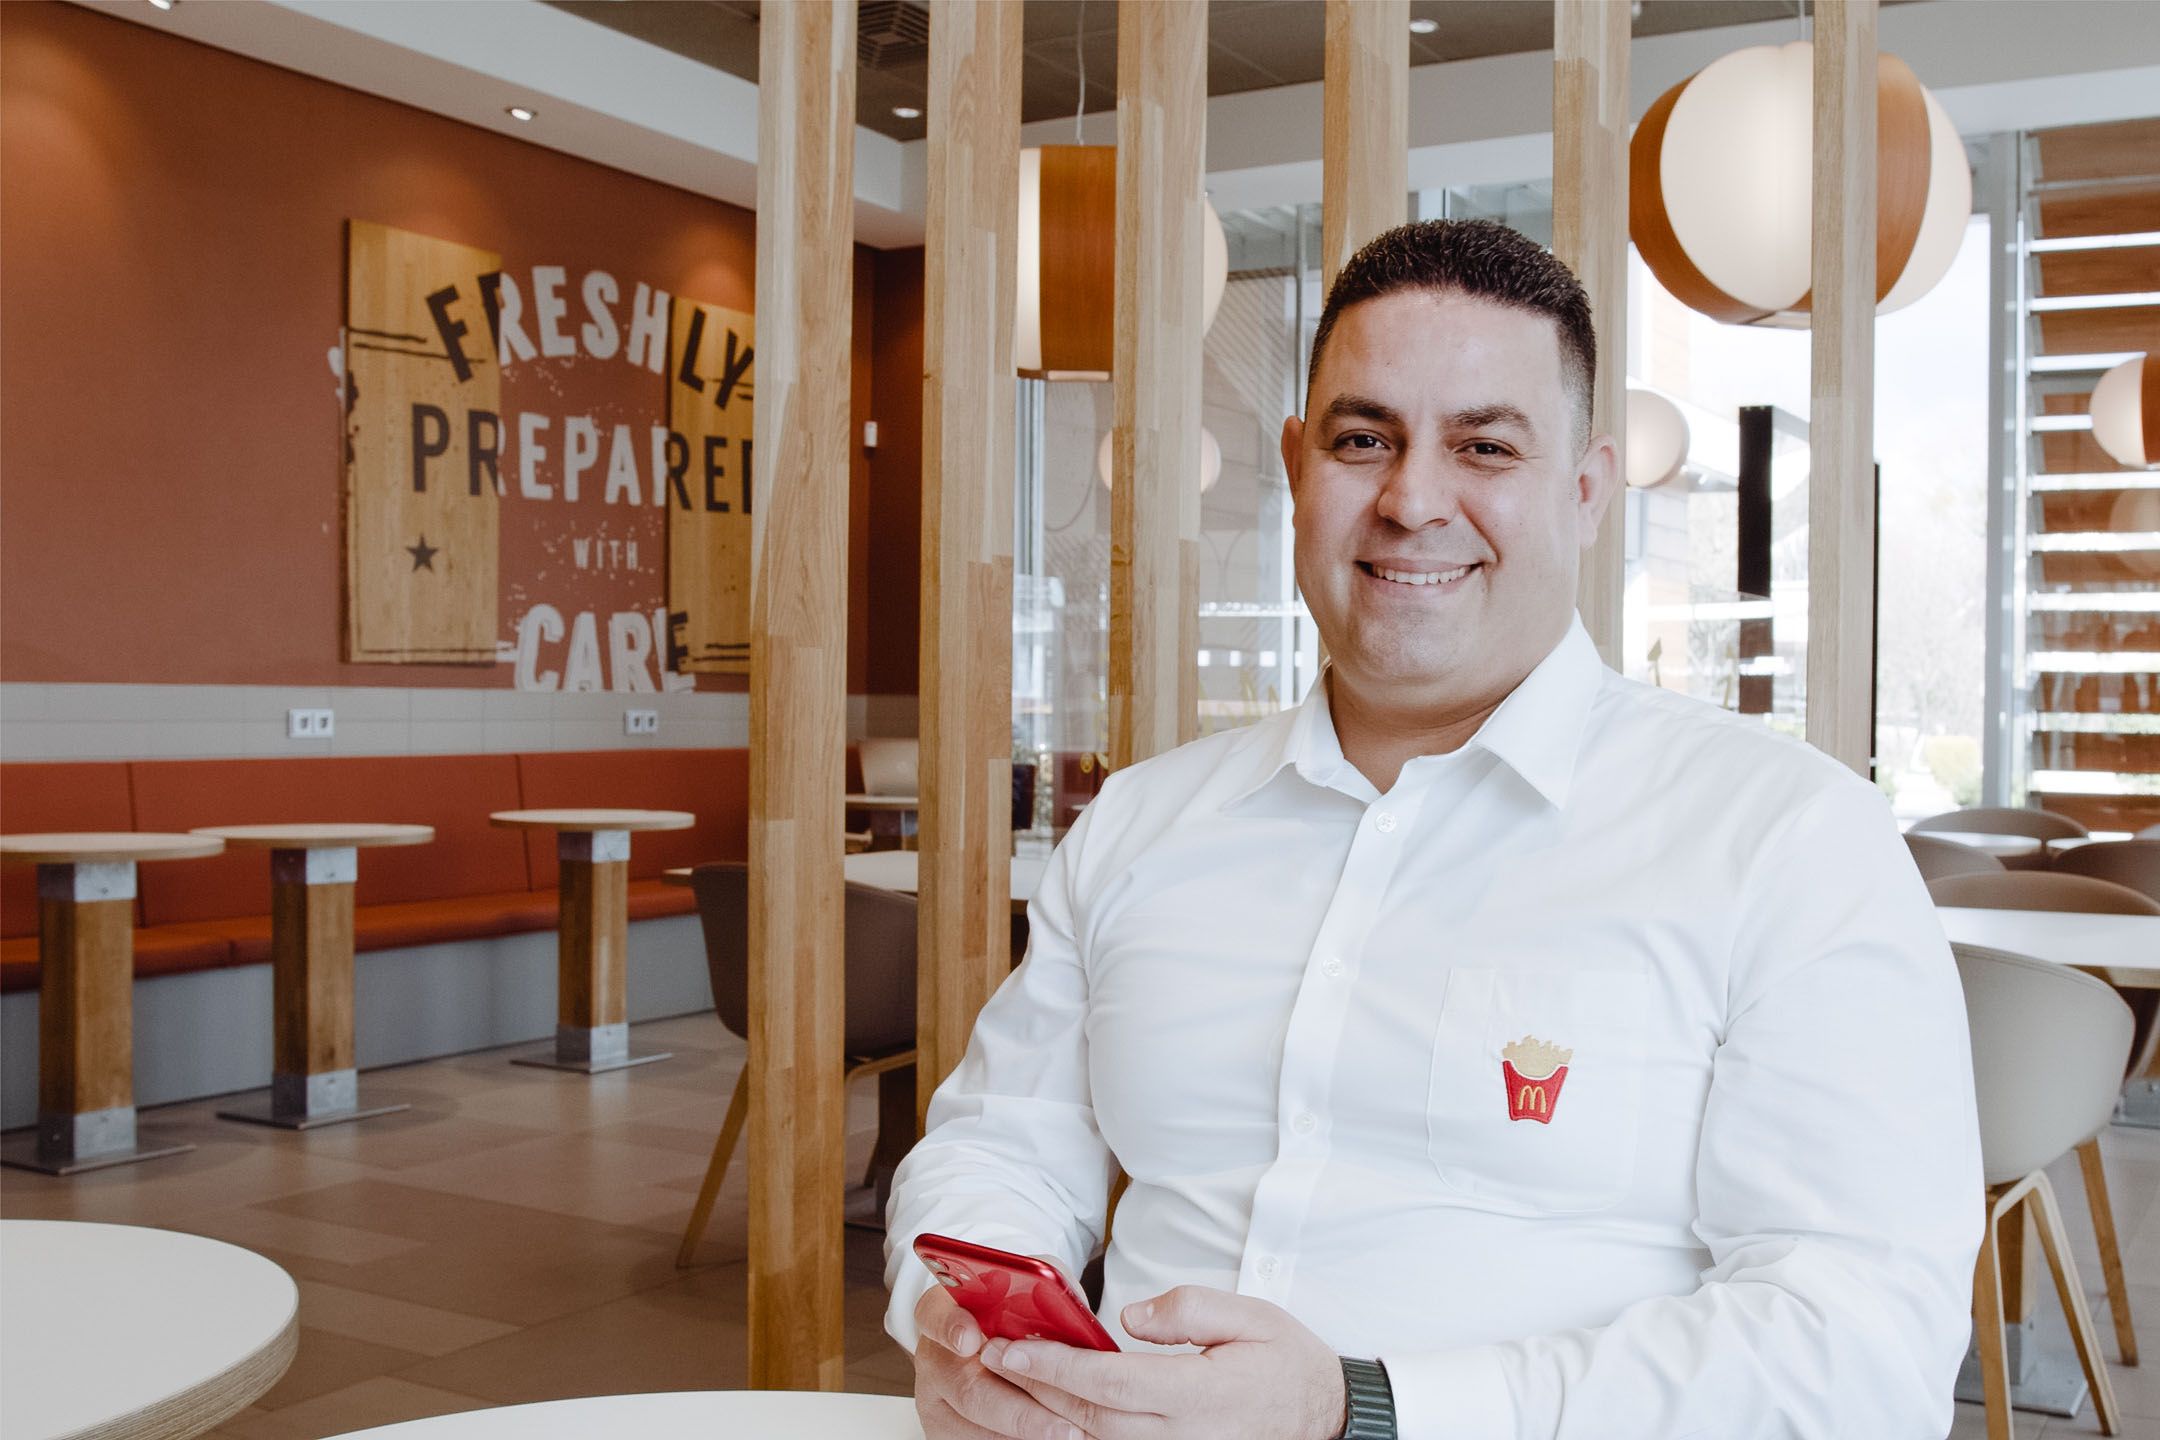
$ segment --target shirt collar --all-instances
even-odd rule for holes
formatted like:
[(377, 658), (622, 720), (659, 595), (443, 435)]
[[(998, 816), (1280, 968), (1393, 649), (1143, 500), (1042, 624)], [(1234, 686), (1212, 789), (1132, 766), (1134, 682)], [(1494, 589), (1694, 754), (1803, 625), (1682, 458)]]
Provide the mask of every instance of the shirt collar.
[[(1482, 748), (1508, 766), (1556, 808), (1566, 805), (1591, 706), (1604, 681), (1605, 667), (1578, 616), (1560, 641), (1488, 718), (1467, 744)], [(1317, 787), (1370, 792), (1370, 784), (1345, 758), (1331, 717), (1325, 668), (1282, 732), (1280, 744), (1262, 754), (1252, 782), (1225, 801), (1232, 805), (1254, 794), (1289, 767)]]

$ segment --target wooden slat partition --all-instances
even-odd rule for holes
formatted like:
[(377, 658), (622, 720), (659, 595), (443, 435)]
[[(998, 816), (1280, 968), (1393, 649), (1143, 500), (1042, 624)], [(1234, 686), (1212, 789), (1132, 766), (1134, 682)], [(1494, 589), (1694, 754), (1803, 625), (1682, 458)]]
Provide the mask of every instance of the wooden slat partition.
[(1202, 313), (1202, 245), (1207, 7), (1184, 0), (1120, 0), (1118, 19), (1118, 168), (1109, 690), (1111, 766), (1117, 769), (1193, 738), (1197, 730), (1197, 635)]
[(2040, 297), (2053, 297), (2141, 293), (2160, 288), (2160, 245), (2112, 247), (2102, 249), (2048, 252), (2037, 255)]
[(2160, 175), (2160, 117), (2069, 127), (2040, 132), (2036, 138), (2040, 159), (2040, 180), (2051, 183), (2071, 181), (2113, 181), (2127, 176)]
[(2143, 233), (2160, 230), (2160, 182), (2139, 186), (2109, 186), (2043, 193), (2039, 198), (2040, 233), (2050, 238)]
[(854, 0), (799, 0), (763, 7), (760, 38), (755, 431), (749, 818), (749, 1368), (752, 1387), (775, 1389), (839, 1389), (843, 1382), (842, 1194), (844, 1190), (842, 872), (852, 296), (852, 188), (856, 49)]
[(2160, 348), (2160, 306), (2147, 305), (2047, 312), (2037, 315), (2041, 355), (2095, 354)]
[[(1590, 302), (1601, 352), (1592, 401), (1592, 433), (1610, 434), (1625, 456), (1625, 361), (1628, 231), (1630, 9), (1602, 0), (1556, 0), (1554, 14), (1553, 253), (1579, 276)], [(1623, 496), (1616, 495), (1592, 546), (1583, 553), (1577, 603), (1586, 628), (1608, 665), (1621, 666), (1625, 571)]]
[(1407, 219), (1408, 195), (1407, 165), (1409, 0), (1326, 0), (1323, 111), (1322, 293), (1330, 290), (1341, 267), (1362, 244)]
[(1816, 10), (1814, 82), (1811, 455), (1806, 735), (1809, 742), (1866, 777), (1872, 773), (1874, 565), (1873, 376), (1877, 184), (1877, 0), (1820, 0)]
[(922, 812), (916, 1095), (918, 1125), (935, 1088), (962, 1057), (976, 1014), (1010, 969), (1011, 621), (1014, 465), (1014, 329), (1022, 11), (1004, 0), (931, 0), (925, 327), (922, 618), (920, 654), (920, 789)]

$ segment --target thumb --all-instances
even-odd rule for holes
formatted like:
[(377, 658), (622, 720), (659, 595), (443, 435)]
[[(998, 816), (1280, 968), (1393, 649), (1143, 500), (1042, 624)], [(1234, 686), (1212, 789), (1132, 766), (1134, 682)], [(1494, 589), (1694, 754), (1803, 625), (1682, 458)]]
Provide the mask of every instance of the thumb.
[(1120, 1318), (1127, 1332), (1135, 1338), (1163, 1345), (1191, 1344), (1204, 1347), (1268, 1338), (1274, 1330), (1273, 1318), (1281, 1312), (1267, 1302), (1207, 1287), (1183, 1285), (1151, 1300), (1136, 1302), (1126, 1307)]

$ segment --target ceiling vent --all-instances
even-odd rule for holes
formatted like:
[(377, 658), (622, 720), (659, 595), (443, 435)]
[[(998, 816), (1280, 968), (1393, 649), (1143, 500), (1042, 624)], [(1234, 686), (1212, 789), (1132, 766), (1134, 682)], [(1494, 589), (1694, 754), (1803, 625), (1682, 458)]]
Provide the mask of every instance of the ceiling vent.
[(858, 60), (863, 69), (893, 71), (927, 63), (930, 18), (927, 9), (913, 0), (860, 0), (858, 15)]

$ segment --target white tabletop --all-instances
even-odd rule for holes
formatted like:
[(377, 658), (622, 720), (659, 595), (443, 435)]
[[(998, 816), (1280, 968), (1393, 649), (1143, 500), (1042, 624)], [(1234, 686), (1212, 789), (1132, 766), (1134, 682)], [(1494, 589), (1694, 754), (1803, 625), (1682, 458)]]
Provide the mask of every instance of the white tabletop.
[(1937, 911), (1949, 940), (2010, 951), (2059, 964), (2152, 973), (2146, 984), (2160, 984), (2160, 916), (2111, 915), (2070, 912), (1941, 907)]
[(465, 1411), (355, 1432), (332, 1440), (596, 1440), (634, 1436), (641, 1440), (861, 1440), (921, 1440), (922, 1433), (911, 1398), (839, 1393), (766, 1391), (701, 1391), (604, 1396)]
[(285, 1270), (251, 1251), (198, 1236), (146, 1227), (9, 1219), (0, 1223), (0, 1430), (7, 1440), (154, 1434), (173, 1440), (212, 1428), (269, 1389), (289, 1365), (297, 1342), (297, 1289)]
[(2043, 842), (2037, 838), (2021, 835), (1956, 831), (1926, 831), (1918, 832), (1928, 838), (1944, 840), (1978, 850), (1998, 858), (2016, 858), (2035, 854), (2043, 848)]
[[(886, 850), (864, 852), (845, 856), (843, 862), (845, 877), (851, 882), (915, 894), (919, 889), (919, 851)], [(1042, 879), (1048, 861), (1035, 857), (1013, 857), (1011, 864), (1009, 887), (1011, 900), (1024, 904), (1031, 900)]]

